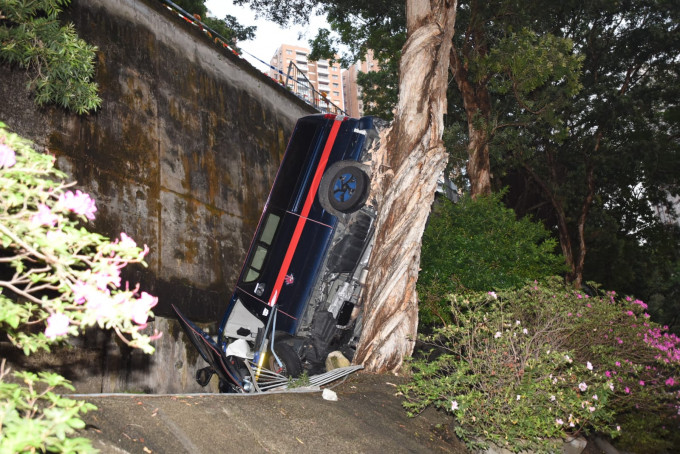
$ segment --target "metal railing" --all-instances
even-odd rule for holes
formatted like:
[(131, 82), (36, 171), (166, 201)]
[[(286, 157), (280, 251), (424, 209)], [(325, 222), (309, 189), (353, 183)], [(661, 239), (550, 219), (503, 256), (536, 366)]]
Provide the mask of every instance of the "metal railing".
[(299, 98), (323, 113), (329, 113), (345, 115), (347, 114), (330, 100), (327, 93), (318, 91), (306, 76), (306, 74), (291, 61), (286, 74), (277, 68), (246, 51), (238, 50), (229, 45), (227, 39), (201, 21), (198, 15), (191, 14), (170, 0), (160, 0), (169, 9), (173, 11), (186, 21), (196, 26), (218, 45), (229, 50), (240, 58), (242, 53), (247, 54), (272, 70), (278, 75), (278, 78), (268, 75), (271, 79), (287, 88)]
[[(299, 68), (292, 60), (289, 64), (285, 78), (278, 81), (290, 90), (297, 96), (323, 113), (329, 113), (346, 115), (343, 109), (334, 104), (328, 97), (327, 93), (322, 91), (318, 91), (307, 77), (304, 71)], [(281, 71), (277, 70), (281, 75)]]

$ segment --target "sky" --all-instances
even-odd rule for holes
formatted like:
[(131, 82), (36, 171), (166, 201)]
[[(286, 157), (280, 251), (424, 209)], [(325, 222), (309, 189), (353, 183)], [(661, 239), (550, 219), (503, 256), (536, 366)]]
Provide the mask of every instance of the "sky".
[(238, 46), (245, 51), (242, 56), (248, 60), (254, 66), (262, 71), (266, 71), (269, 67), (259, 62), (248, 54), (248, 52), (268, 64), (280, 44), (290, 44), (310, 48), (308, 41), (314, 37), (319, 28), (328, 27), (324, 17), (318, 16), (313, 16), (308, 26), (295, 25), (284, 30), (276, 24), (261, 18), (255, 19), (256, 14), (246, 6), (235, 6), (231, 0), (207, 0), (205, 3), (210, 13), (218, 18), (222, 18), (228, 14), (236, 17), (243, 26), (257, 25), (256, 36), (254, 40), (238, 42)]

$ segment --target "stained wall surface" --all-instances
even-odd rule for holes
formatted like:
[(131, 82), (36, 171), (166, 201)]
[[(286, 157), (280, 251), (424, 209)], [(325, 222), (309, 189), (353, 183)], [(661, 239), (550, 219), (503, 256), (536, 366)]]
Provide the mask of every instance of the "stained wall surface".
[(24, 71), (0, 63), (0, 119), (13, 131), (33, 140), (39, 148), (57, 156), (57, 165), (79, 183), (76, 187), (92, 194), (98, 206), (97, 218), (90, 228), (114, 238), (124, 231), (139, 243), (149, 245), (148, 268), (131, 269), (124, 278), (142, 284), (142, 289), (159, 297), (155, 321), (149, 325), (164, 332), (153, 357), (119, 348), (114, 341), (81, 339), (81, 346), (95, 348), (99, 359), (87, 362), (102, 364), (102, 372), (94, 371), (84, 392), (138, 390), (149, 392), (184, 392), (201, 390), (192, 379), (196, 369), (205, 365), (171, 318), (170, 304), (178, 305), (191, 319), (209, 324), (218, 320), (223, 314), (296, 118), (316, 112), (240, 58), (210, 41), (202, 31), (179, 18), (156, 0), (74, 0), (66, 14), (82, 38), (98, 47), (96, 77), (103, 102), (98, 112), (82, 117), (57, 107), (35, 108)]
[(0, 120), (58, 156), (58, 166), (78, 181), (78, 186), (94, 195), (99, 210), (94, 229), (113, 237), (122, 231), (150, 247), (147, 269), (134, 271), (129, 278), (143, 281), (144, 288), (160, 297), (158, 315), (170, 315), (169, 304), (176, 304), (195, 320), (213, 321), (220, 317), (237, 276), (295, 120), (314, 111), (239, 57), (213, 43), (203, 32), (173, 14), (157, 0), (74, 0), (67, 13), (83, 39), (99, 47), (96, 78), (103, 101), (100, 111), (81, 117), (58, 108), (34, 108), (24, 72), (2, 66), (4, 82), (0, 83)]

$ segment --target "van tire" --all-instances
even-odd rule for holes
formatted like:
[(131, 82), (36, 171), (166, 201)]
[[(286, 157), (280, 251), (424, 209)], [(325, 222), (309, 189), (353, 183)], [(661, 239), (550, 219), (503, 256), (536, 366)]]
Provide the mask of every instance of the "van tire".
[(366, 166), (354, 161), (339, 161), (330, 166), (326, 171), (321, 181), (319, 188), (319, 199), (322, 206), (329, 211), (336, 211), (342, 213), (351, 213), (360, 209), (365, 203), (368, 197), (370, 185), (370, 179), (365, 170)]
[(298, 355), (293, 348), (293, 347), (288, 344), (281, 342), (277, 342), (274, 347), (276, 354), (283, 365), (282, 369), (280, 370), (275, 358), (271, 353), (269, 356), (268, 365), (270, 370), (271, 370), (285, 376), (294, 378), (300, 376), (303, 371), (302, 363)]

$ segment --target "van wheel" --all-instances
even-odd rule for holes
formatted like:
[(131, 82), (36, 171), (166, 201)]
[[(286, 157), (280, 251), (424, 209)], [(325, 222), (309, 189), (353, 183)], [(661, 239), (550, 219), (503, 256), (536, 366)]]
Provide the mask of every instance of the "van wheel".
[(370, 185), (370, 179), (359, 163), (352, 161), (340, 161), (330, 166), (322, 178), (319, 189), (319, 196), (322, 206), (326, 209), (332, 208), (332, 209), (342, 213), (351, 213), (361, 208), (365, 203), (367, 199)]
[(302, 363), (298, 355), (292, 347), (285, 343), (276, 343), (274, 347), (276, 353), (282, 364), (280, 367), (273, 354), (268, 355), (268, 368), (273, 371), (282, 375), (295, 378), (301, 375), (303, 371)]

